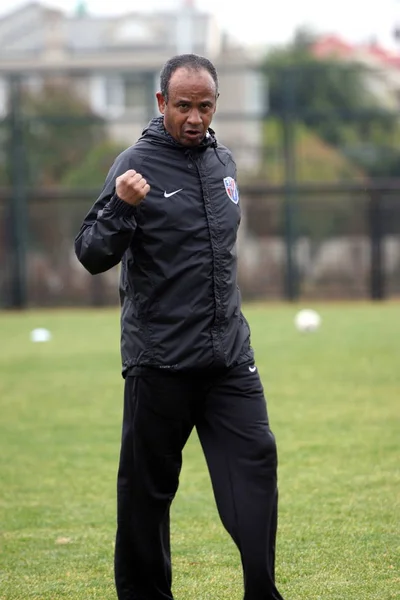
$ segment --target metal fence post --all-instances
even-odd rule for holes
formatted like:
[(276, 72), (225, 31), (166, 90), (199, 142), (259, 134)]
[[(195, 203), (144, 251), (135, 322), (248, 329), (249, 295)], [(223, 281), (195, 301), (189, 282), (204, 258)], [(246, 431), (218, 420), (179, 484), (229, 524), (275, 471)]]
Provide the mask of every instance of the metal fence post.
[(27, 304), (27, 267), (26, 262), (28, 229), (27, 225), (28, 215), (27, 188), (27, 166), (25, 158), (24, 134), (21, 101), (21, 78), (13, 74), (9, 79), (9, 178), (12, 192), (10, 197), (9, 214), (9, 219), (11, 270), (10, 308), (25, 308)]
[(375, 192), (371, 194), (368, 208), (369, 216), (369, 226), (371, 258), (370, 285), (370, 295), (372, 300), (383, 300), (385, 297), (385, 275), (384, 271), (383, 240), (383, 220), (382, 197)]
[(294, 119), (295, 111), (295, 71), (292, 69), (287, 69), (284, 73), (285, 82), (283, 104), (283, 114), (282, 119), (285, 179), (284, 186), (284, 224), (286, 255), (285, 290), (285, 298), (293, 302), (298, 296), (298, 277), (295, 254), (296, 232), (296, 206), (295, 187), (296, 183), (295, 156), (295, 123)]

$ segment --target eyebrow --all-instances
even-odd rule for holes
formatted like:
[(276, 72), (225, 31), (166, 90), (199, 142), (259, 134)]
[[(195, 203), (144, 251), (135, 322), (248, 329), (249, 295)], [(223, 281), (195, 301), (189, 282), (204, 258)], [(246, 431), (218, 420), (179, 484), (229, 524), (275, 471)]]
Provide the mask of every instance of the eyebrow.
[[(178, 104), (181, 103), (190, 104), (194, 103), (191, 100), (183, 98), (176, 100), (177, 105)], [(213, 104), (213, 101), (209, 99), (204, 99), (197, 102), (200, 104)]]

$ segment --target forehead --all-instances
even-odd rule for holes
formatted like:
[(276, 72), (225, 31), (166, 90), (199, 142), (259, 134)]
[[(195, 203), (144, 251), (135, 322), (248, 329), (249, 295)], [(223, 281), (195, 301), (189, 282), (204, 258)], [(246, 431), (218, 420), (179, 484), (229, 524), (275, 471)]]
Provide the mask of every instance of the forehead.
[(169, 84), (169, 95), (173, 97), (184, 96), (196, 97), (201, 96), (207, 97), (212, 96), (215, 100), (216, 90), (215, 83), (210, 73), (205, 69), (196, 70), (189, 68), (178, 68), (172, 75)]

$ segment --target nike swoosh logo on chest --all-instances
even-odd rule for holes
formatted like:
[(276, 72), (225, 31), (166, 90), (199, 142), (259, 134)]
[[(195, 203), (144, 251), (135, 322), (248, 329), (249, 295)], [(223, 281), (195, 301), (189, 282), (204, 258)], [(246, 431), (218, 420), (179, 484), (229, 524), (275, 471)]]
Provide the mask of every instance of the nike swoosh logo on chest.
[(168, 191), (164, 191), (164, 197), (167, 198), (168, 198), (178, 193), (179, 192), (183, 191), (183, 188), (182, 188), (180, 189), (179, 189), (169, 193), (166, 192)]

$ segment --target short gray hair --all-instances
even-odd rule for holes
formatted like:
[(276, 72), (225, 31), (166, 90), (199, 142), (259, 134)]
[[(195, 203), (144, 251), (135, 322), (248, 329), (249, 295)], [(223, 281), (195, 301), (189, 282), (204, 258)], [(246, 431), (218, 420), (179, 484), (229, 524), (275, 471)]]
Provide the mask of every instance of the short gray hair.
[(166, 101), (168, 100), (169, 84), (172, 76), (175, 71), (180, 68), (186, 68), (196, 70), (198, 71), (203, 69), (209, 72), (215, 84), (216, 92), (216, 96), (218, 96), (219, 90), (219, 85), (217, 72), (215, 66), (207, 58), (194, 54), (181, 54), (173, 57), (166, 62), (163, 67), (160, 74), (160, 86), (161, 92)]

